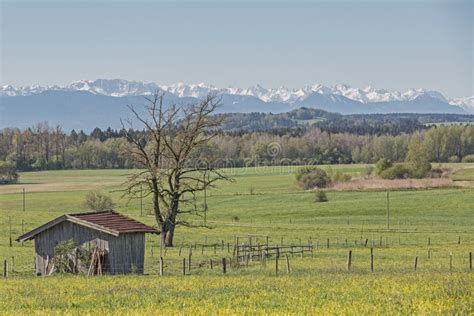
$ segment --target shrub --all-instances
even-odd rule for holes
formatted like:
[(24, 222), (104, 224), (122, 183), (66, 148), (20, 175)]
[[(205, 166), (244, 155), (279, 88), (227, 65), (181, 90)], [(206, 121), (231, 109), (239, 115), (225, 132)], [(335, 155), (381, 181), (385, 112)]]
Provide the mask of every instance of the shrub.
[(423, 178), (427, 176), (432, 167), (431, 165), (432, 164), (427, 161), (423, 161), (423, 162), (414, 163), (410, 163), (408, 169), (409, 167), (409, 173), (410, 177), (415, 178)]
[(367, 165), (364, 170), (363, 172), (363, 176), (366, 178), (368, 178), (372, 175), (374, 168), (372, 165)]
[(313, 166), (304, 166), (306, 167), (302, 167), (298, 169), (297, 168), (296, 175), (296, 180), (299, 181), (300, 181), (301, 177), (307, 174), (320, 169), (320, 168)]
[(15, 164), (11, 162), (1, 161), (0, 162), (0, 184), (13, 184), (17, 183), (19, 177), (16, 170)]
[(85, 203), (84, 203), (86, 207), (91, 209), (95, 211), (101, 211), (108, 210), (112, 209), (115, 204), (113, 202), (110, 196), (104, 194), (100, 192), (90, 191), (86, 196)]
[(384, 158), (380, 158), (377, 162), (375, 166), (376, 173), (380, 175), (382, 172), (392, 167), (393, 166), (393, 162), (392, 164), (391, 160)]
[(396, 164), (391, 167), (387, 169), (380, 173), (380, 177), (384, 179), (392, 179), (390, 180), (396, 179), (400, 179), (409, 178), (410, 176), (410, 169), (406, 166), (402, 164)]
[(332, 175), (331, 180), (333, 182), (346, 182), (351, 180), (352, 178), (353, 177), (349, 174), (344, 173), (340, 171), (337, 171)]
[(470, 154), (472, 155), (469, 155), (465, 156), (462, 160), (462, 162), (471, 163), (473, 163), (474, 161), (474, 155)]
[(439, 168), (433, 168), (428, 172), (427, 177), (432, 178), (439, 178), (443, 177), (443, 176), (446, 171), (445, 169)]
[(328, 199), (324, 191), (320, 190), (319, 189), (316, 193), (315, 197), (315, 201), (316, 203), (323, 202), (328, 202)]
[(307, 170), (307, 172), (302, 174), (297, 174), (297, 178), (299, 186), (304, 189), (320, 188), (324, 188), (330, 183), (330, 179), (325, 170), (318, 168), (312, 168), (311, 170)]
[(460, 161), (460, 160), (458, 156), (456, 155), (452, 155), (454, 156), (450, 156), (448, 159), (448, 162), (453, 163), (461, 162)]
[(54, 248), (54, 264), (55, 270), (59, 273), (74, 272), (74, 261), (72, 255), (76, 247), (74, 240), (70, 238), (70, 240), (59, 242)]

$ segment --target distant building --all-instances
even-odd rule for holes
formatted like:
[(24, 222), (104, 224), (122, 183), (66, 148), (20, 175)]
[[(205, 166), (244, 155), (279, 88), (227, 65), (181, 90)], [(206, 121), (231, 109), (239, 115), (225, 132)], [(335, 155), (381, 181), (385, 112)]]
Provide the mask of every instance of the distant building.
[[(91, 248), (99, 254), (97, 261), (101, 272), (110, 274), (143, 273), (144, 269), (145, 239), (145, 233), (159, 233), (156, 229), (114, 211), (102, 211), (85, 213), (65, 214), (19, 237), (17, 241), (35, 240), (36, 266), (36, 275), (48, 275), (54, 268), (53, 259), (56, 246), (62, 242), (73, 240), (76, 247), (76, 253), (82, 249), (87, 249), (91, 252)], [(80, 256), (76, 254), (75, 270), (80, 271), (77, 261)]]

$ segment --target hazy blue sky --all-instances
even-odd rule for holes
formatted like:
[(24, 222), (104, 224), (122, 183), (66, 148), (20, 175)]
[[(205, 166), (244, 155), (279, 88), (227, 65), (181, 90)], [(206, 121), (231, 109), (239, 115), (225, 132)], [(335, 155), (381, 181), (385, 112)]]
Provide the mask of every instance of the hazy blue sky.
[(258, 84), (268, 87), (286, 86), (296, 87), (312, 83), (332, 84), (345, 83), (359, 87), (370, 85), (380, 88), (403, 90), (421, 87), (439, 90), (449, 97), (473, 95), (473, 1), (380, 1), (286, 2), (233, 3), (203, 2), (134, 2), (116, 1), (67, 3), (58, 1), (46, 3), (1, 0), (1, 84), (23, 85), (34, 84), (66, 84), (73, 80), (107, 78), (149, 81), (165, 84), (177, 82), (205, 82), (221, 87), (234, 86), (245, 87)]

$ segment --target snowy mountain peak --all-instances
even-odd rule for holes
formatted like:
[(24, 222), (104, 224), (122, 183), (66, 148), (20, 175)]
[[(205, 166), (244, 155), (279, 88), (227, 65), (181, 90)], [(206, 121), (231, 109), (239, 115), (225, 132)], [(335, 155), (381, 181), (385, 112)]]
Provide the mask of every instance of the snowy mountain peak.
[(95, 94), (116, 97), (149, 95), (158, 90), (173, 94), (179, 97), (189, 97), (200, 98), (211, 92), (222, 94), (249, 96), (255, 97), (265, 102), (280, 102), (292, 104), (305, 99), (315, 93), (327, 95), (332, 98), (340, 96), (363, 103), (402, 101), (412, 101), (418, 98), (429, 98), (461, 107), (469, 111), (474, 111), (474, 97), (459, 98), (448, 100), (439, 92), (425, 89), (411, 89), (405, 92), (391, 91), (376, 88), (370, 85), (361, 89), (352, 87), (347, 84), (338, 84), (330, 87), (319, 84), (314, 84), (295, 89), (291, 89), (284, 86), (276, 88), (265, 88), (259, 84), (244, 89), (235, 87), (219, 88), (202, 82), (190, 84), (180, 82), (169, 85), (159, 85), (155, 83), (148, 83), (137, 81), (129, 81), (121, 79), (77, 80), (65, 86), (43, 86), (35, 85), (17, 88), (10, 85), (0, 86), (0, 96), (24, 96), (38, 94), (47, 91), (85, 91)]

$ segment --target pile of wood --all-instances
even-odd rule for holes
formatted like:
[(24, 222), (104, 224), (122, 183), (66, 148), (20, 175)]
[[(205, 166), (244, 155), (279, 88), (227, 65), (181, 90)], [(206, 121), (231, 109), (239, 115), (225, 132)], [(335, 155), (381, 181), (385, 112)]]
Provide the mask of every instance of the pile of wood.
[(45, 275), (50, 275), (56, 272), (57, 273), (88, 274), (88, 276), (95, 275), (101, 275), (106, 272), (106, 260), (107, 252), (97, 246), (90, 250), (79, 247), (75, 248), (72, 252), (65, 254), (55, 256), (51, 258), (48, 256), (45, 263), (46, 269)]
[(105, 260), (106, 252), (98, 247), (95, 247), (92, 253), (92, 255), (90, 265), (87, 274), (88, 276), (95, 275), (102, 275), (105, 270)]

